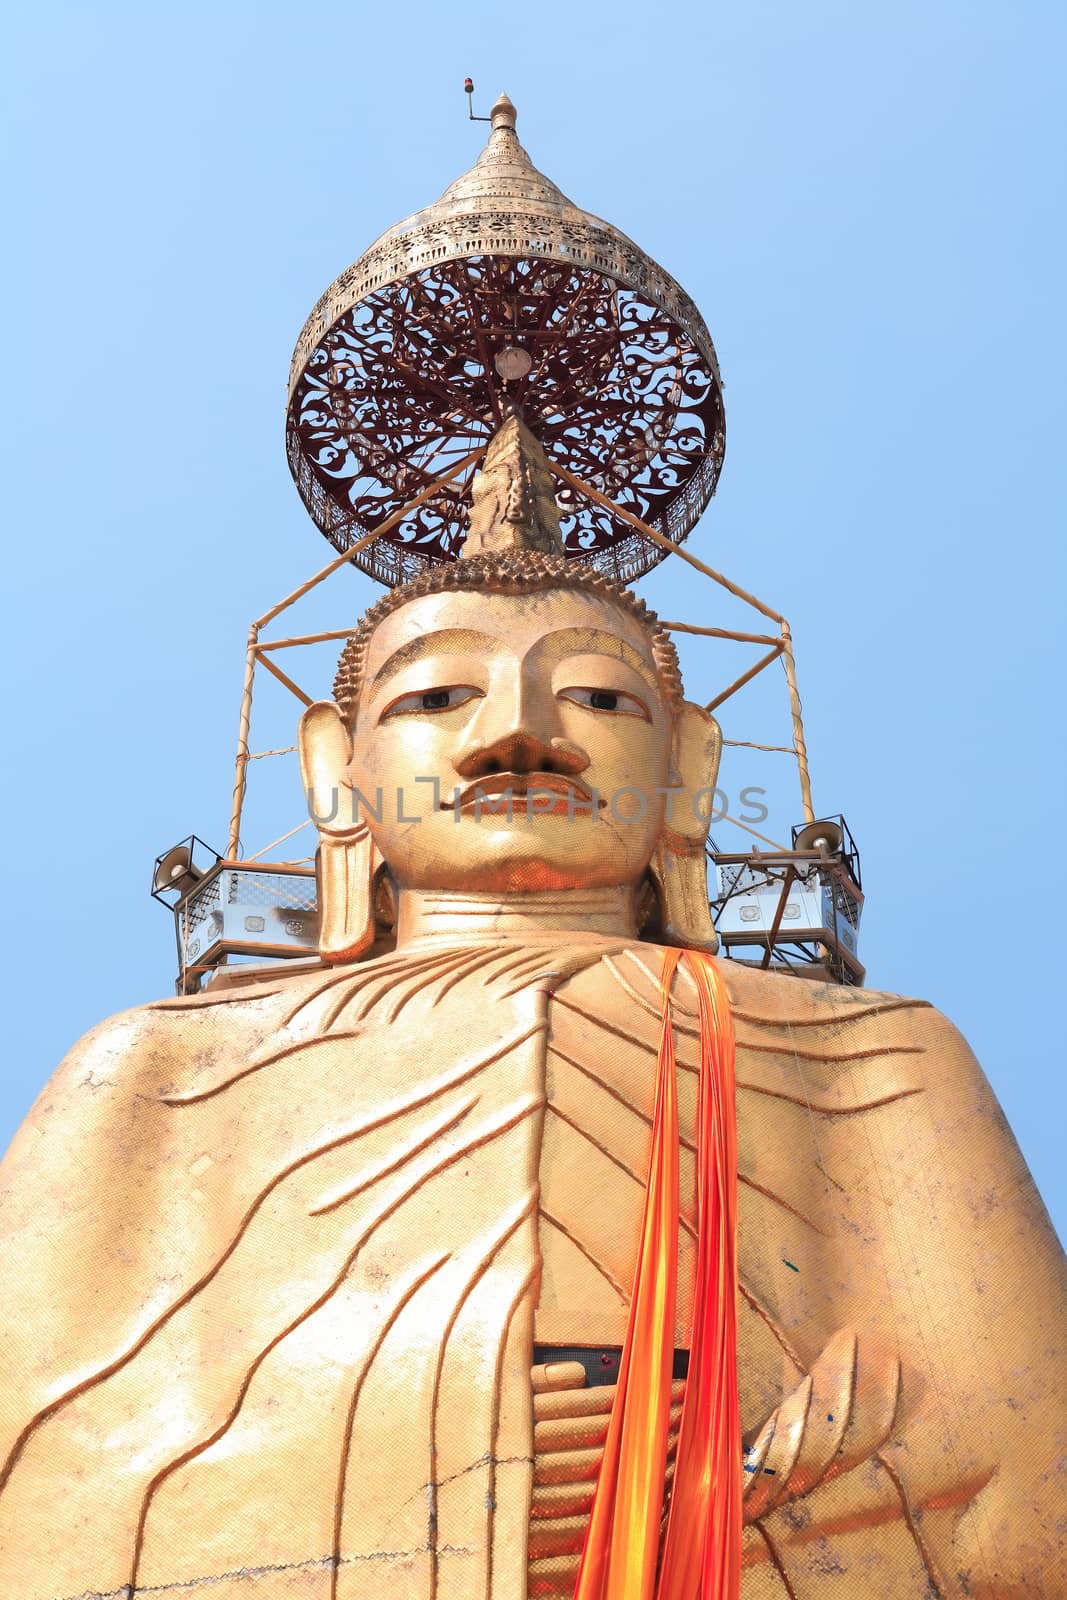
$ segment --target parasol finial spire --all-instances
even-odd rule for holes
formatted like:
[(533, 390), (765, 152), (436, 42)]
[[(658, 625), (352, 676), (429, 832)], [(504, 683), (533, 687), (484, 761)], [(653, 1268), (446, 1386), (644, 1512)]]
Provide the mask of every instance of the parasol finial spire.
[(501, 93), (491, 109), (490, 118), (494, 130), (505, 128), (515, 130), (517, 119), (517, 109), (506, 93)]

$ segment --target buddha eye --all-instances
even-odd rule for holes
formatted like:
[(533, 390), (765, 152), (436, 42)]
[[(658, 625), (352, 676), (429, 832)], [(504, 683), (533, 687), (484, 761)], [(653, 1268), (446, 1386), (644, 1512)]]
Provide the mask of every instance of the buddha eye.
[(380, 720), (402, 715), (433, 714), (451, 710), (463, 705), (473, 698), (481, 696), (483, 692), (471, 686), (449, 686), (410, 693), (401, 697), (386, 708)]
[(636, 696), (620, 690), (600, 688), (571, 687), (560, 691), (559, 697), (597, 712), (636, 716), (651, 721), (647, 706)]

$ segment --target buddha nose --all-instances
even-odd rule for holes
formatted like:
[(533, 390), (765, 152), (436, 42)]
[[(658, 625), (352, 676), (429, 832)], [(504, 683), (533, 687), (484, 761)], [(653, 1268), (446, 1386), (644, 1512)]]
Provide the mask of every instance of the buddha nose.
[(544, 738), (525, 728), (515, 728), (489, 741), (471, 741), (453, 762), (456, 773), (468, 780), (475, 780), (500, 772), (523, 774), (546, 772), (575, 775), (583, 771), (590, 763), (590, 757), (581, 747), (560, 737)]

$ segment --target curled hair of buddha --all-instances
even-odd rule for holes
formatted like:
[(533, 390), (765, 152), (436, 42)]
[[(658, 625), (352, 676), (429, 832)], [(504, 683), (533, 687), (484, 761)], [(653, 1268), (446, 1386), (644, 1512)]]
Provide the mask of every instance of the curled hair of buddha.
[(374, 630), (387, 617), (406, 604), (421, 597), (452, 592), (480, 592), (515, 596), (555, 590), (574, 590), (606, 600), (637, 621), (647, 633), (659, 679), (670, 708), (676, 712), (683, 702), (683, 688), (676, 647), (654, 612), (632, 591), (584, 564), (555, 555), (527, 550), (488, 552), (467, 557), (455, 562), (428, 568), (412, 580), (390, 591), (365, 613), (341, 654), (334, 685), (334, 698), (349, 726), (354, 722), (369, 643)]

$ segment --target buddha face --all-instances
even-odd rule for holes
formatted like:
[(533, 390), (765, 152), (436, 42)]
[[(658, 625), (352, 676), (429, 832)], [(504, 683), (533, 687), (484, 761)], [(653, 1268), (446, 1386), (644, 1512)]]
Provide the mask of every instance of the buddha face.
[(403, 888), (498, 891), (630, 885), (641, 880), (663, 825), (667, 786), (678, 782), (670, 766), (674, 717), (655, 669), (649, 638), (639, 623), (605, 598), (575, 590), (547, 590), (518, 596), (457, 592), (418, 597), (382, 620), (370, 640), (350, 749), (336, 780), (356, 790), (375, 843)]

